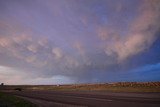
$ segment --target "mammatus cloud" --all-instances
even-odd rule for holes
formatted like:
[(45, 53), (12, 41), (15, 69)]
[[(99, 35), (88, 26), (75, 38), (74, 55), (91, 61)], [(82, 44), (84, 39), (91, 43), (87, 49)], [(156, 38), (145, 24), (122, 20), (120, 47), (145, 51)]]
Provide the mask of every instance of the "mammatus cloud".
[(59, 59), (63, 57), (62, 50), (59, 48), (54, 48), (53, 47), (52, 52), (54, 55), (56, 59)]
[[(132, 70), (128, 64), (124, 65), (127, 61), (130, 62), (131, 58), (136, 58), (141, 53), (145, 53), (157, 39), (159, 35), (155, 34), (160, 30), (159, 18), (160, 20), (160, 4), (159, 0), (125, 1), (101, 1), (97, 0), (83, 1), (73, 1), (71, 0), (67, 1), (63, 0), (61, 1), (57, 0), (51, 1), (48, 0), (44, 1), (19, 1), (8, 2), (0, 1), (0, 11), (2, 14), (0, 17), (0, 80), (14, 85), (10, 78), (16, 82), (21, 81), (19, 84), (46, 84), (59, 83), (65, 83), (82, 82), (93, 82), (107, 80), (109, 73), (118, 74), (123, 74), (122, 71), (124, 72)], [(134, 64), (136, 68), (138, 65)]]
[(122, 34), (114, 30), (108, 30), (108, 28), (104, 29), (104, 28), (99, 30), (98, 36), (103, 40), (107, 42), (105, 47), (105, 51), (107, 55), (111, 55), (116, 54), (119, 61), (121, 61), (127, 58), (128, 57), (132, 56), (144, 51), (144, 50), (149, 48), (156, 39), (157, 34), (156, 36), (157, 31), (159, 31), (160, 27), (159, 21), (160, 15), (160, 3), (158, 0), (148, 1), (146, 0), (138, 9), (138, 14), (134, 20), (130, 23), (128, 30), (126, 33), (127, 34)]
[[(9, 66), (14, 66), (14, 64), (16, 63), (20, 65), (15, 67), (19, 69), (19, 70), (23, 70), (25, 73), (24, 69), (28, 72), (33, 73), (37, 73), (41, 75), (35, 75), (38, 77), (51, 77), (54, 75), (72, 75), (76, 72), (73, 71), (78, 67), (80, 62), (79, 62), (77, 58), (64, 52), (63, 49), (57, 46), (46, 38), (40, 37), (37, 39), (32, 35), (30, 33), (30, 35), (26, 33), (27, 34), (13, 35), (7, 37), (3, 36), (0, 37), (0, 52), (1, 54), (6, 56), (10, 58), (8, 59), (9, 58), (6, 59), (9, 63), (12, 58), (16, 61)], [(2, 60), (1, 63), (5, 65)]]

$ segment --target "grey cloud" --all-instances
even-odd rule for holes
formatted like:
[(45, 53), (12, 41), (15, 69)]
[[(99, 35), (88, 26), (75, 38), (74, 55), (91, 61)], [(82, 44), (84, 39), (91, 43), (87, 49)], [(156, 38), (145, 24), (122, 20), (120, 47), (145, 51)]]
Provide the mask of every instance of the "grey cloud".
[[(105, 0), (99, 4), (99, 0), (89, 1), (72, 1), (55, 1), (46, 1), (48, 2), (40, 1), (41, 2), (35, 1), (32, 5), (32, 1), (11, 2), (5, 6), (5, 11), (1, 10), (5, 17), (0, 16), (0, 65), (10, 67), (24, 73), (29, 72), (32, 78), (39, 78), (34, 81), (46, 81), (48, 80), (43, 78), (51, 78), (56, 75), (60, 75), (74, 80), (79, 82), (98, 81), (102, 75), (104, 77), (110, 72), (118, 72), (125, 71), (126, 67), (122, 68), (124, 62), (130, 58), (145, 51), (145, 49), (150, 48), (156, 39), (155, 33), (160, 29), (159, 21), (160, 17), (160, 3), (158, 0), (150, 1), (143, 1), (144, 3), (137, 9), (135, 9), (137, 13), (133, 15), (138, 17), (131, 18), (130, 22), (124, 22), (124, 20), (129, 19), (124, 17), (126, 11), (131, 12), (124, 9), (123, 5), (118, 3), (116, 8), (113, 2), (109, 8), (108, 6), (110, 2), (109, 0), (105, 5)], [(109, 10), (115, 10), (111, 13)], [(85, 5), (84, 2), (88, 2)], [(101, 13), (102, 9), (104, 12)]]

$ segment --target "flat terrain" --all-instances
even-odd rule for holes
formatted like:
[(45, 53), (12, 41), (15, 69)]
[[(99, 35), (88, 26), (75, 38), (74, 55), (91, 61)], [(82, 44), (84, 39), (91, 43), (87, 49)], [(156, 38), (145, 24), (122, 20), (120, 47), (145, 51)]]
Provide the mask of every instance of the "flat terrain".
[(76, 106), (95, 107), (136, 107), (160, 107), (160, 93), (121, 93), (109, 92), (85, 91), (21, 91), (23, 92), (18, 91), (16, 92), (10, 92), (10, 94), (21, 96), (25, 99), (30, 101), (42, 107), (48, 107), (54, 105), (54, 107), (55, 107), (55, 105), (60, 107), (61, 106), (68, 106), (68, 107), (72, 106)]
[(1, 92), (0, 93), (0, 107), (38, 107), (36, 105), (28, 101), (23, 99), (24, 98), (20, 98), (9, 94), (5, 94)]
[(108, 83), (92, 84), (77, 84), (61, 85), (6, 85), (2, 87), (0, 87), (0, 91), (1, 89), (6, 90), (13, 90), (17, 88), (21, 88), (23, 90), (46, 90), (63, 91), (100, 91), (117, 92), (160, 92), (160, 82), (118, 82), (116, 83)]
[[(129, 82), (119, 82), (117, 83), (113, 83), (107, 84), (109, 83), (99, 84), (82, 84), (62, 85), (25, 85), (9, 86), (5, 86), (1, 87), (1, 90), (6, 93), (9, 94), (17, 96), (29, 101), (39, 106), (40, 107), (160, 107), (160, 82), (149, 82), (145, 83)], [(22, 91), (14, 90), (16, 89), (22, 89)]]

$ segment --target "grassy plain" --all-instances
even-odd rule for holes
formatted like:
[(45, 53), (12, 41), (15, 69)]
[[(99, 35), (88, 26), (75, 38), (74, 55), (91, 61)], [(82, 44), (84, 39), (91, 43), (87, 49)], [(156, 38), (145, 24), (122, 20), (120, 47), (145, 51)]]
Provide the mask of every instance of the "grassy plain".
[(4, 90), (14, 90), (16, 88), (20, 88), (23, 90), (21, 91), (26, 90), (47, 90), (70, 91), (101, 91), (118, 92), (160, 92), (160, 82), (118, 82), (116, 83), (108, 83), (92, 84), (77, 84), (61, 85), (26, 85), (10, 86), (5, 86)]
[[(18, 97), (4, 93), (2, 92), (22, 91), (35, 91), (39, 90), (52, 91), (91, 91), (110, 92), (144, 92), (160, 92), (160, 82), (118, 82), (114, 83), (109, 83), (85, 84), (77, 84), (59, 85), (8, 85), (0, 86), (0, 107), (36, 107), (36, 105), (33, 105), (33, 104)], [(16, 90), (19, 89), (21, 90)]]
[(35, 107), (37, 106), (33, 104), (18, 97), (11, 95), (9, 95), (5, 93), (0, 92), (0, 107)]
[(34, 86), (27, 89), (38, 90), (59, 90), (66, 91), (64, 90), (71, 91), (69, 90), (74, 91), (102, 91), (119, 92), (160, 92), (160, 82), (150, 82), (144, 83), (140, 82), (136, 83), (138, 82), (119, 82), (115, 83), (111, 83), (91, 84), (79, 84), (65, 85), (49, 86)]

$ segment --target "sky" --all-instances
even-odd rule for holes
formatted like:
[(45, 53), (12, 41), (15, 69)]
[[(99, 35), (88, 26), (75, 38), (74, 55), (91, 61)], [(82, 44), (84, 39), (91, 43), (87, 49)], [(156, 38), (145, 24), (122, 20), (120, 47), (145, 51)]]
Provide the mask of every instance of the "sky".
[(22, 84), (64, 84), (87, 83), (121, 82), (130, 81), (146, 82), (151, 81), (160, 81), (160, 5), (160, 0), (0, 0), (0, 82), (11, 85)]

